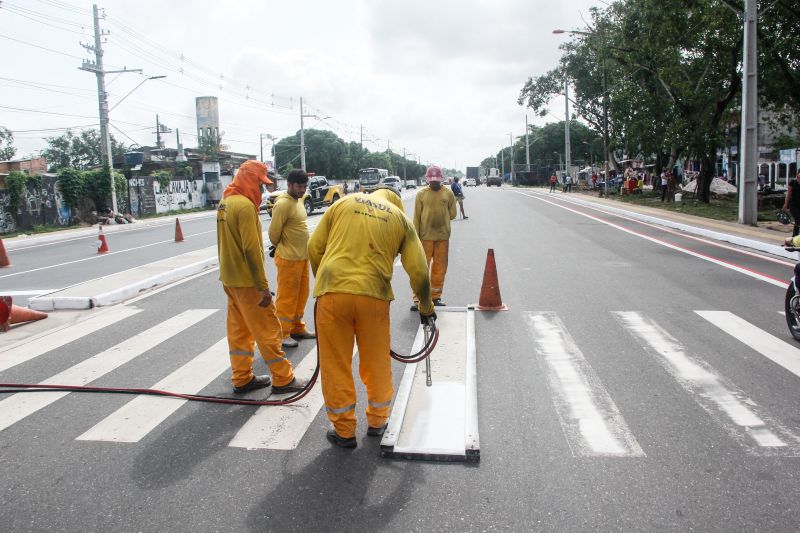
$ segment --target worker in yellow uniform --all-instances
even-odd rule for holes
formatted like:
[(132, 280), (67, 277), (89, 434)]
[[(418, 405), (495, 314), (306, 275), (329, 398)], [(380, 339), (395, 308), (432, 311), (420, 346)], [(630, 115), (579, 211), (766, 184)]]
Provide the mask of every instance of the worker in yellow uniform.
[[(232, 182), (225, 190), (217, 211), (217, 235), (220, 278), (227, 297), (227, 334), (232, 371), (232, 382), (235, 394), (272, 386), (272, 394), (297, 392), (305, 388), (307, 381), (295, 377), (290, 363), (286, 358), (281, 346), (282, 334), (265, 273), (262, 229), (258, 211), (261, 200), (261, 184), (269, 183), (266, 164), (249, 159), (242, 164)], [(254, 376), (254, 340), (272, 375)]]
[[(445, 306), (441, 299), (448, 264), (449, 242), (451, 231), (450, 221), (456, 217), (456, 200), (452, 191), (446, 187), (442, 187), (442, 175), (441, 168), (435, 165), (429, 167), (426, 172), (426, 179), (428, 186), (421, 189), (416, 196), (414, 212), (414, 225), (424, 248), (427, 262), (431, 269), (430, 276), (431, 280), (433, 301), (435, 306)], [(415, 293), (414, 303), (411, 307), (411, 311), (417, 311), (419, 301)]]
[(428, 271), (422, 246), (410, 221), (397, 207), (381, 198), (383, 194), (375, 192), (370, 194), (357, 193), (348, 196), (332, 205), (323, 216), (309, 241), (309, 259), (315, 276), (316, 320), (322, 388), (327, 414), (334, 428), (328, 431), (327, 437), (333, 444), (346, 448), (356, 447), (356, 393), (352, 370), (354, 336), (358, 346), (359, 360), (359, 374), (366, 387), (368, 403), (366, 410), (369, 436), (381, 436), (385, 431), (393, 393), (390, 356), (390, 302), (394, 297), (391, 285), (395, 257), (400, 253), (403, 266), (409, 276), (411, 287), (420, 298), (419, 311), (423, 324), (431, 323), (436, 317), (431, 297)]
[(369, 194), (381, 199), (390, 203), (396, 207), (402, 212), (405, 213), (404, 208), (400, 194), (390, 187), (386, 186), (381, 186)]
[(317, 336), (307, 329), (303, 319), (305, 308), (309, 294), (309, 267), (307, 246), (309, 238), (307, 215), (303, 201), (308, 183), (308, 175), (302, 169), (292, 169), (287, 177), (287, 191), (276, 198), (268, 231), (269, 240), (276, 248), (274, 256), (277, 273), (276, 311), (282, 327), (282, 344), (284, 348), (298, 346), (297, 339), (313, 339)]

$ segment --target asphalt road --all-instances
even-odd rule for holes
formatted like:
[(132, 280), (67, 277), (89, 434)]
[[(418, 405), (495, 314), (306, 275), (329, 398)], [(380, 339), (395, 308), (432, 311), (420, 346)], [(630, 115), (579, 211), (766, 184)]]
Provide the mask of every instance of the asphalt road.
[[(800, 529), (800, 389), (796, 372), (800, 351), (788, 334), (782, 314), (785, 282), (791, 274), (792, 264), (571, 204), (568, 195), (481, 188), (466, 189), (468, 220), (454, 220), (444, 301), (451, 306), (477, 302), (487, 249), (495, 249), (505, 313), (478, 313), (476, 324), (481, 462), (476, 465), (381, 460), (378, 441), (365, 437), (364, 394), (359, 388), (359, 446), (354, 452), (331, 448), (323, 434), (329, 425), (322, 409), (309, 416), (297, 448), (285, 450), (230, 446), (254, 413), (254, 408), (185, 403), (132, 442), (96, 441), (99, 424), (131, 401), (131, 397), (71, 394), (30, 413), (13, 395), (0, 402), (0, 450), (5, 482), (0, 490), (0, 521), (6, 530), (227, 531), (655, 531), (795, 531)], [(121, 306), (93, 312), (111, 323), (13, 366), (0, 346), (0, 381), (34, 383), (68, 372), (98, 353), (111, 359), (124, 352), (132, 356), (93, 381), (95, 385), (151, 387), (225, 338), (225, 297), (213, 272)], [(420, 321), (407, 309), (411, 299), (406, 275), (396, 267), (391, 343), (399, 350), (409, 350)], [(228, 371), (223, 369), (198, 390), (207, 394), (228, 394)], [(305, 340), (290, 358), (299, 366), (314, 345)], [(25, 346), (28, 355), (44, 350), (41, 339)], [(268, 431), (287, 431), (278, 420)], [(402, 367), (395, 362), (395, 381), (399, 383)], [(123, 349), (110, 349), (133, 338)]]

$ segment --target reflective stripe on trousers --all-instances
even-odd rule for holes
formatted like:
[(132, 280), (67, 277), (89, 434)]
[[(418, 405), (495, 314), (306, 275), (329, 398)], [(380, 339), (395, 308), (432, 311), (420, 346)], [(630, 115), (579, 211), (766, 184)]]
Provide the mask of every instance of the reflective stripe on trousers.
[(275, 261), (277, 272), (277, 291), (275, 302), (277, 315), (281, 322), (283, 338), (287, 338), (292, 334), (298, 334), (306, 331), (306, 326), (302, 319), (309, 294), (309, 260), (292, 261), (284, 259), (276, 254)]
[(257, 344), (262, 357), (268, 364), (273, 383), (278, 386), (287, 385), (294, 377), (291, 364), (285, 359), (281, 344), (282, 340), (280, 324), (276, 316), (274, 303), (265, 308), (257, 306), (261, 296), (259, 291), (253, 287), (245, 288), (223, 287), (228, 298), (227, 313), (227, 335), (232, 372), (231, 382), (235, 387), (247, 385), (253, 377), (254, 341)]
[(340, 437), (349, 438), (356, 435), (356, 393), (352, 367), (354, 338), (358, 346), (359, 353), (358, 360), (360, 378), (366, 387), (368, 402), (366, 410), (368, 425), (372, 427), (382, 427), (388, 419), (393, 392), (390, 355), (390, 341), (389, 301), (359, 295), (328, 293), (318, 298), (316, 323), (318, 339), (322, 390), (328, 417)]

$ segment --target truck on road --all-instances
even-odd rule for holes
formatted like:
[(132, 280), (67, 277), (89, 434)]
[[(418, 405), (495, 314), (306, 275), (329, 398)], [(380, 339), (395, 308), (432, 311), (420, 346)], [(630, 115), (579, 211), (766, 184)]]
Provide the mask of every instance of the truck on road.
[(483, 167), (466, 167), (466, 175), (465, 186), (473, 186), (480, 185), (483, 181)]
[(494, 185), (498, 186), (498, 187), (502, 185), (502, 179), (499, 174), (499, 170), (496, 168), (489, 168), (489, 174), (486, 180), (487, 187)]

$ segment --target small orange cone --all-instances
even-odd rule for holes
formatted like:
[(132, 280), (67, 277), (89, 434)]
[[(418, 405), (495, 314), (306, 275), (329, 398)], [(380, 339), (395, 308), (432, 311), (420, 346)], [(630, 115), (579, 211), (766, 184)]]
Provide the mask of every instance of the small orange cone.
[(96, 245), (98, 249), (96, 254), (103, 254), (109, 252), (109, 248), (107, 243), (106, 238), (103, 232), (102, 226), (99, 226), (99, 237)]
[(48, 317), (48, 314), (40, 311), (33, 310), (28, 308), (15, 305), (11, 305), (10, 316), (10, 324), (15, 324), (40, 320)]
[(175, 235), (175, 242), (183, 242), (184, 238), (181, 227), (180, 222), (178, 218), (176, 218)]
[(497, 311), (508, 310), (507, 306), (503, 304), (500, 292), (494, 253), (494, 249), (488, 249), (482, 285), (477, 309), (484, 311)]
[(12, 298), (9, 296), (2, 296), (0, 299), (0, 332), (4, 332), (9, 330), (10, 325), (10, 320), (12, 304)]
[(0, 268), (8, 267), (11, 266), (8, 256), (1, 238), (0, 241)]

